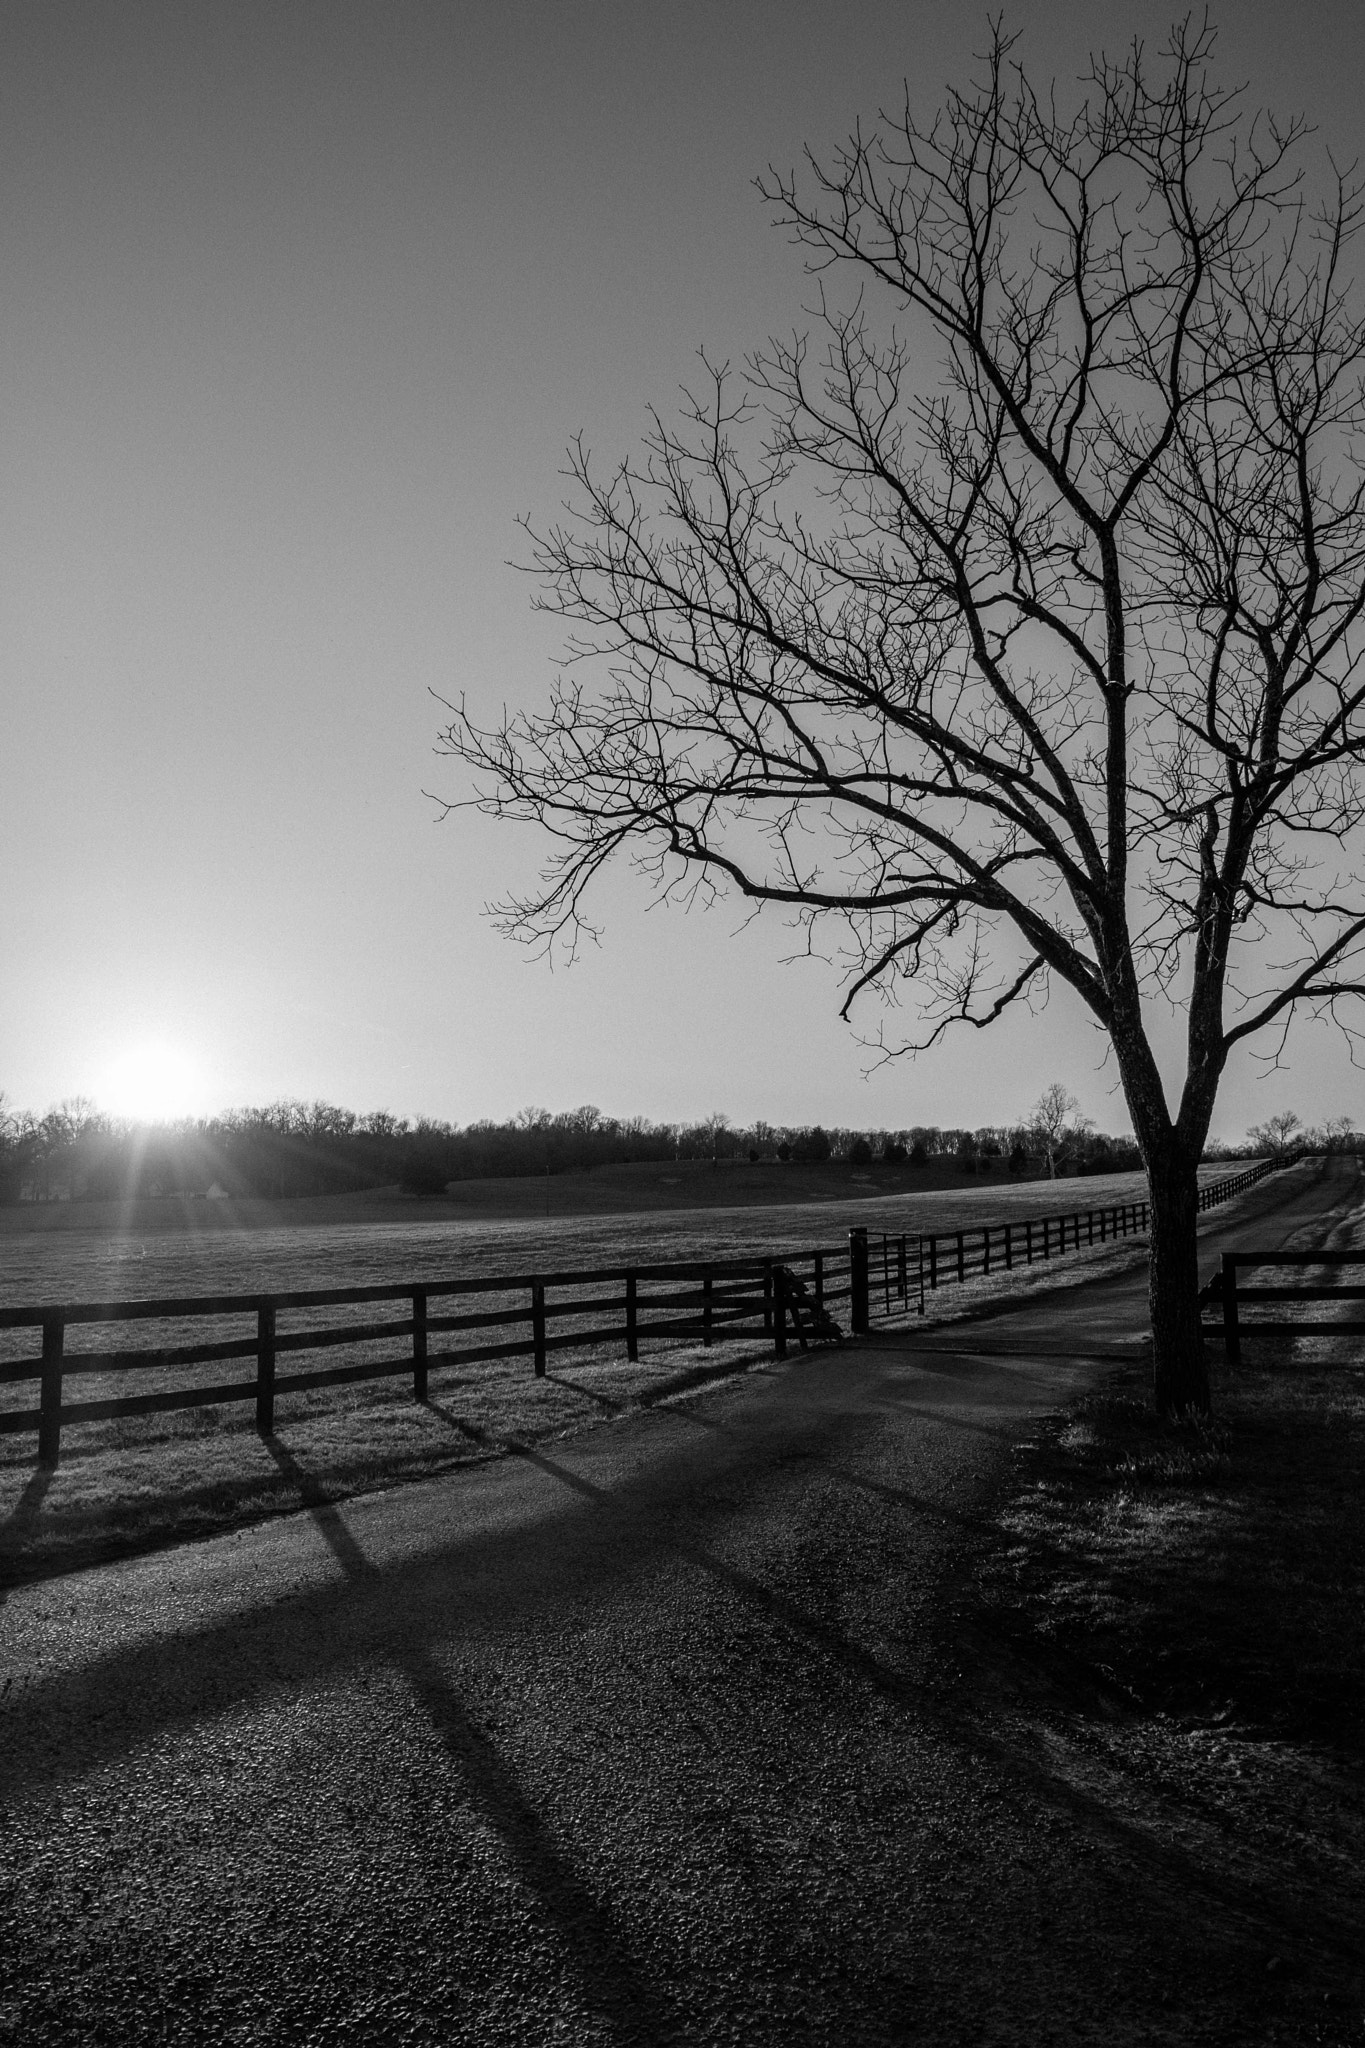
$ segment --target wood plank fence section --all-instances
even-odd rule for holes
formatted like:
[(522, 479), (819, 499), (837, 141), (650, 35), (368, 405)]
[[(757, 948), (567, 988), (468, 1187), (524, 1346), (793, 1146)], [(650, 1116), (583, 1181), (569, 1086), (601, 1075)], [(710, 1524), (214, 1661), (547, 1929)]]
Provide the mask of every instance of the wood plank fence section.
[[(823, 1312), (851, 1298), (851, 1253), (847, 1247), (700, 1264), (687, 1262), (506, 1277), (489, 1275), (320, 1290), (0, 1308), (0, 1331), (41, 1330), (41, 1355), (0, 1359), (0, 1387), (38, 1382), (38, 1406), (0, 1410), (0, 1435), (37, 1431), (39, 1463), (56, 1466), (64, 1426), (254, 1399), (256, 1429), (270, 1436), (280, 1395), (373, 1379), (411, 1377), (413, 1397), (425, 1402), (432, 1371), (525, 1357), (543, 1378), (551, 1355), (623, 1347), (630, 1363), (638, 1363), (642, 1344), (699, 1339), (704, 1348), (725, 1337), (770, 1338), (779, 1357), (814, 1305)], [(72, 1378), (202, 1366), (247, 1360), (254, 1364), (250, 1377), (95, 1399), (70, 1399)], [(72, 1332), (124, 1323), (150, 1327), (152, 1342), (72, 1349)], [(356, 1314), (339, 1321), (335, 1312), (399, 1305), (402, 1313)], [(289, 1370), (293, 1357), (322, 1352), (322, 1359)], [(219, 1327), (196, 1341), (194, 1325)]]
[[(36, 1432), (39, 1463), (55, 1468), (65, 1426), (254, 1399), (256, 1429), (271, 1435), (279, 1396), (359, 1381), (410, 1377), (414, 1399), (427, 1401), (430, 1372), (526, 1357), (544, 1378), (551, 1355), (623, 1347), (629, 1363), (639, 1363), (642, 1344), (737, 1337), (769, 1339), (782, 1357), (789, 1337), (832, 1333), (831, 1312), (843, 1303), (851, 1333), (866, 1334), (874, 1318), (925, 1312), (926, 1296), (937, 1289), (1146, 1230), (1149, 1204), (1142, 1201), (961, 1231), (871, 1238), (865, 1226), (851, 1229), (846, 1245), (747, 1258), (509, 1276), (484, 1275), (327, 1289), (0, 1308), (0, 1331), (41, 1330), (39, 1355), (0, 1356), (0, 1388), (38, 1383), (38, 1406), (0, 1410), (0, 1434)], [(68, 1382), (81, 1376), (191, 1369), (250, 1359), (251, 1376), (93, 1399), (70, 1400)], [(151, 1327), (151, 1341), (86, 1349), (72, 1333), (124, 1323)], [(1201, 1210), (1229, 1199), (1273, 1170), (1271, 1161), (1200, 1190)], [(1232, 1343), (1236, 1345), (1237, 1289), (1233, 1288)], [(300, 1355), (322, 1353), (311, 1366)]]
[[(1150, 1204), (1144, 1200), (1055, 1215), (984, 1225), (977, 1229), (945, 1233), (885, 1234), (869, 1246), (869, 1315), (885, 1320), (912, 1313), (925, 1315), (929, 1296), (946, 1286), (963, 1284), (1147, 1232), (1150, 1224)], [(1236, 1197), (1282, 1165), (1292, 1164), (1300, 1155), (1288, 1160), (1259, 1162), (1255, 1167), (1204, 1186), (1197, 1197), (1201, 1213)]]
[(1365, 1268), (1365, 1249), (1349, 1251), (1242, 1251), (1222, 1255), (1220, 1270), (1201, 1292), (1201, 1309), (1215, 1318), (1204, 1322), (1205, 1335), (1223, 1339), (1228, 1366), (1236, 1368), (1242, 1364), (1242, 1342), (1246, 1337), (1263, 1334), (1340, 1336), (1365, 1334), (1365, 1319), (1269, 1316), (1254, 1313), (1249, 1321), (1244, 1312), (1270, 1304), (1298, 1304), (1318, 1302), (1365, 1303), (1365, 1284), (1334, 1284), (1327, 1282), (1288, 1282), (1249, 1285), (1238, 1278), (1244, 1269)]

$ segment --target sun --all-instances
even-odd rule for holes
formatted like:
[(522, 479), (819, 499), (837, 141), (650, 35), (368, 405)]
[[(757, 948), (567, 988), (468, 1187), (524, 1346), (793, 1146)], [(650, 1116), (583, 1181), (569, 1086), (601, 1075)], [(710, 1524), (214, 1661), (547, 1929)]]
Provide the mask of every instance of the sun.
[(110, 1061), (99, 1099), (114, 1115), (149, 1122), (165, 1121), (193, 1113), (202, 1089), (202, 1078), (196, 1062), (180, 1048), (162, 1041), (142, 1041), (125, 1047)]

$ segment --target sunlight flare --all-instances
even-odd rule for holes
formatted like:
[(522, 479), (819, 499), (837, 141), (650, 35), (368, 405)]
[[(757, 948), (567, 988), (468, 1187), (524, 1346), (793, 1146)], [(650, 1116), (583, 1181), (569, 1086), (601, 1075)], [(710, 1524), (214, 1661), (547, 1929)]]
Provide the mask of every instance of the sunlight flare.
[(164, 1041), (143, 1041), (124, 1047), (109, 1064), (100, 1094), (102, 1103), (115, 1115), (150, 1122), (162, 1122), (193, 1113), (198, 1106), (204, 1080), (198, 1065), (183, 1049)]

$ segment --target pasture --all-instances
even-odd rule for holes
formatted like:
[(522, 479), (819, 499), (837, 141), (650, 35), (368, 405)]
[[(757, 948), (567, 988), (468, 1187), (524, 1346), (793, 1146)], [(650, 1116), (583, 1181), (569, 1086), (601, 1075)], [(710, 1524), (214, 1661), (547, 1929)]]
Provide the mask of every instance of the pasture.
[[(691, 1178), (716, 1198), (671, 1208), (635, 1203), (630, 1189), (616, 1188), (612, 1210), (563, 1215), (496, 1213), (509, 1188), (544, 1205), (544, 1185), (538, 1181), (464, 1183), (485, 1213), (382, 1195), (348, 1196), (283, 1203), (182, 1202), (30, 1205), (0, 1210), (0, 1304), (406, 1282), (463, 1270), (496, 1273), (741, 1255), (841, 1243), (855, 1223), (890, 1233), (977, 1228), (985, 1220), (1049, 1214), (1142, 1198), (1145, 1178), (1133, 1173), (1058, 1180), (982, 1181), (955, 1175), (941, 1185), (886, 1189), (879, 1175), (854, 1182), (845, 1171), (837, 1194), (812, 1171), (799, 1200), (757, 1203), (722, 1199), (746, 1183), (706, 1167)], [(570, 1182), (605, 1185), (597, 1174), (553, 1179), (551, 1201), (585, 1198)], [(1236, 1170), (1222, 1162), (1207, 1169), (1210, 1178)]]

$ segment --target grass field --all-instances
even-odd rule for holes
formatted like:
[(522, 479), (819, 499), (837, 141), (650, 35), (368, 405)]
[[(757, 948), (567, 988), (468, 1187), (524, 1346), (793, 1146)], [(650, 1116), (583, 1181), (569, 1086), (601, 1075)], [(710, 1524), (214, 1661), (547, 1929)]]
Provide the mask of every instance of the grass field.
[(451, 1184), (442, 1198), (415, 1198), (393, 1188), (288, 1200), (212, 1200), (177, 1197), (120, 1202), (23, 1203), (0, 1207), (0, 1237), (65, 1230), (147, 1234), (164, 1231), (212, 1232), (314, 1224), (463, 1223), (491, 1220), (522, 1222), (736, 1207), (751, 1208), (835, 1202), (1044, 1184), (1041, 1180), (1012, 1178), (1002, 1166), (968, 1177), (950, 1162), (915, 1168), (855, 1167), (840, 1161), (812, 1164), (744, 1161), (689, 1161), (610, 1166), (558, 1175), (476, 1179)]

